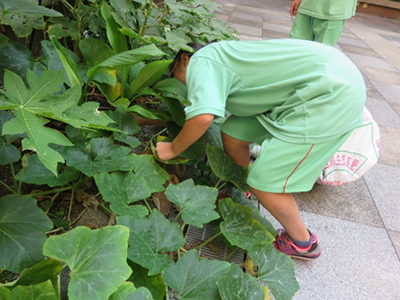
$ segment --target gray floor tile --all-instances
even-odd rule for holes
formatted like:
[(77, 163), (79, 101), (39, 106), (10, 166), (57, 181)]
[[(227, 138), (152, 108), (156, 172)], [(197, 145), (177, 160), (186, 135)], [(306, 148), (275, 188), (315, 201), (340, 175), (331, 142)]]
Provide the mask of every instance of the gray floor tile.
[(383, 70), (385, 70), (397, 72), (398, 70), (392, 65), (382, 58), (369, 57), (364, 55), (349, 53), (348, 56), (356, 65), (361, 66), (365, 66)]
[(387, 126), (380, 126), (381, 145), (379, 162), (383, 164), (400, 167), (400, 129), (398, 128)]
[(355, 38), (348, 38), (344, 36), (341, 36), (338, 41), (339, 44), (343, 44), (351, 46), (355, 46), (361, 48), (369, 49), (370, 48), (369, 45), (359, 39)]
[(371, 80), (371, 82), (387, 101), (391, 102), (395, 102), (400, 104), (400, 85), (391, 84), (373, 80)]
[(396, 250), (397, 254), (399, 257), (400, 259), (400, 232), (398, 231), (396, 231), (388, 230), (389, 235), (392, 241), (393, 245)]
[(364, 79), (366, 87), (367, 95), (367, 99), (370, 98), (378, 100), (385, 100), (385, 99), (382, 95), (377, 89), (373, 83), (366, 77), (364, 75)]
[(400, 72), (398, 71), (389, 71), (370, 67), (362, 66), (359, 65), (358, 67), (367, 78), (372, 81), (375, 81), (393, 85), (400, 86)]
[(310, 212), (360, 223), (379, 227), (383, 227), (382, 221), (376, 208), (373, 200), (370, 195), (367, 187), (363, 179), (361, 178), (349, 184), (338, 186), (331, 186), (316, 184), (311, 191), (303, 193), (297, 193), (293, 194), (298, 204), (300, 210)]
[(368, 98), (367, 97), (366, 106), (371, 113), (374, 119), (377, 123), (378, 125), (389, 126), (400, 128), (400, 116), (392, 107), (387, 101)]
[(263, 29), (266, 30), (272, 31), (279, 32), (283, 34), (287, 37), (289, 37), (289, 32), (290, 34), (291, 27), (279, 25), (275, 25), (270, 23), (263, 22)]
[(257, 22), (258, 25), (259, 27), (262, 21), (262, 13), (256, 13), (258, 14), (253, 13), (241, 12), (240, 10), (236, 9), (232, 12), (231, 16), (234, 18), (244, 19), (254, 21), (252, 22)]
[(370, 48), (365, 48), (359, 47), (343, 44), (342, 45), (339, 41), (338, 43), (341, 48), (343, 52), (348, 53), (352, 53), (364, 55), (372, 57), (381, 57), (376, 51)]
[(231, 24), (236, 24), (252, 28), (257, 29), (259, 29), (262, 25), (261, 17), (259, 18), (259, 22), (257, 19), (255, 20), (250, 19), (246, 18), (235, 17), (231, 15), (228, 21)]
[(322, 247), (322, 253), (319, 260), (312, 262), (295, 261), (296, 271), (296, 277), (301, 287), (299, 292), (295, 295), (294, 300), (315, 299), (324, 299), (329, 300), (333, 299), (350, 300), (381, 299), (398, 299), (400, 292), (400, 263), (385, 229), (378, 228), (333, 218), (324, 217), (309, 213), (302, 213), (303, 218), (310, 228), (314, 227)]
[(386, 165), (379, 163), (368, 172), (364, 176), (364, 178), (382, 219), (387, 229), (396, 231), (400, 231), (400, 207), (399, 203), (400, 187), (400, 168)]
[(236, 24), (229, 22), (230, 25), (234, 28), (240, 33), (245, 36), (252, 37), (257, 37), (261, 38), (262, 36), (262, 29), (258, 27), (258, 28), (253, 27), (240, 24)]

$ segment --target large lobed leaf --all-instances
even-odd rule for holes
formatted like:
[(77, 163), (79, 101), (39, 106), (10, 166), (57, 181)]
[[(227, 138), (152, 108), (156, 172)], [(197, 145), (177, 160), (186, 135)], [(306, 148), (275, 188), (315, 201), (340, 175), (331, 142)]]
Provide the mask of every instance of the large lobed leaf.
[(19, 273), (43, 259), (42, 248), (46, 240), (45, 231), (50, 230), (53, 226), (51, 220), (37, 207), (36, 200), (30, 197), (13, 195), (9, 195), (4, 197), (0, 198), (0, 248), (2, 252), (0, 256), (0, 269), (4, 269)]
[(227, 276), (221, 278), (217, 283), (220, 295), (223, 300), (240, 300), (244, 299), (259, 300), (264, 300), (265, 296), (264, 292), (255, 278), (249, 274), (243, 272), (236, 264), (232, 264), (229, 272)]
[[(40, 283), (35, 285), (25, 286), (18, 286), (5, 296), (5, 298), (1, 297), (0, 299), (9, 300), (55, 300), (60, 299), (58, 298), (52, 284), (49, 279), (48, 281)], [(2, 296), (1, 291), (0, 296)]]
[(113, 294), (110, 296), (109, 300), (153, 300), (152, 294), (151, 294), (149, 290), (143, 287), (136, 289), (134, 285), (130, 282), (127, 282), (120, 286), (118, 290)]
[(154, 209), (151, 213), (148, 218), (135, 219), (129, 216), (122, 216), (117, 218), (117, 223), (123, 225), (127, 226), (130, 230), (128, 258), (149, 270), (148, 276), (151, 276), (160, 273), (171, 261), (171, 256), (162, 253), (175, 251), (184, 245), (185, 243), (182, 232), (178, 225), (172, 223), (163, 216), (159, 211)]
[(180, 212), (184, 221), (188, 224), (202, 228), (204, 224), (219, 218), (218, 214), (215, 210), (215, 203), (218, 192), (215, 188), (204, 186), (195, 186), (192, 179), (189, 179), (177, 185), (169, 185), (165, 193), (166, 197), (173, 203), (180, 207)]
[(219, 295), (218, 288), (216, 282), (228, 273), (230, 267), (230, 263), (215, 260), (201, 259), (195, 250), (191, 250), (175, 263), (171, 263), (165, 270), (163, 276), (165, 282), (169, 286), (180, 293), (181, 299), (200, 300), (216, 300), (221, 299)]
[(68, 290), (68, 295), (70, 300), (79, 299), (97, 299), (95, 300), (107, 299), (122, 285), (132, 272), (126, 262), (129, 231), (125, 226), (110, 226), (95, 230), (91, 230), (86, 227), (78, 227), (64, 234), (57, 236), (52, 236), (46, 241), (43, 251), (44, 255), (48, 256), (66, 263), (71, 270), (71, 277)]
[(224, 220), (220, 225), (221, 231), (231, 244), (236, 245), (247, 250), (259, 243), (270, 243), (275, 239), (253, 216), (253, 211), (249, 208), (233, 202), (230, 198), (226, 198), (219, 201), (218, 207), (221, 215)]
[(276, 250), (272, 244), (257, 244), (250, 249), (248, 253), (253, 262), (258, 266), (259, 274), (259, 279), (266, 283), (276, 300), (290, 300), (299, 289), (299, 285), (295, 277), (294, 264), (293, 260), (287, 255)]
[(144, 178), (136, 175), (131, 172), (117, 172), (109, 174), (105, 173), (98, 174), (94, 176), (96, 184), (104, 199), (106, 201), (110, 203), (110, 207), (113, 212), (118, 215), (129, 215), (137, 217), (143, 217), (147, 215), (148, 211), (144, 206), (140, 205), (128, 206), (130, 204), (140, 200), (145, 199), (150, 196), (151, 192), (149, 187), (148, 187)]
[(72, 146), (72, 143), (59, 131), (43, 126), (50, 122), (33, 112), (35, 106), (44, 98), (61, 89), (57, 86), (63, 82), (63, 78), (61, 72), (49, 71), (44, 71), (39, 78), (29, 70), (26, 77), (31, 88), (27, 88), (21, 78), (13, 72), (5, 70), (4, 85), (7, 91), (7, 97), (2, 102), (7, 104), (0, 108), (1, 109), (7, 109), (14, 108), (13, 112), (16, 117), (3, 125), (3, 134), (19, 134), (26, 133), (28, 137), (22, 140), (23, 150), (32, 150), (36, 152), (45, 166), (55, 174), (57, 174), (57, 164), (65, 162), (63, 158), (57, 151), (49, 147), (49, 143), (67, 146)]
[(238, 188), (243, 191), (248, 191), (248, 187), (246, 182), (248, 170), (244, 167), (239, 166), (230, 158), (228, 154), (218, 147), (214, 146), (207, 145), (206, 150), (207, 155), (209, 163), (215, 175), (222, 180), (227, 181), (233, 184)]
[(94, 176), (95, 174), (121, 170), (124, 171), (129, 171), (131, 168), (131, 164), (129, 156), (130, 148), (115, 144), (112, 138), (105, 137), (101, 138), (93, 138), (83, 143), (77, 144), (73, 147), (65, 147), (59, 150), (67, 162), (67, 166), (72, 166), (88, 176)]

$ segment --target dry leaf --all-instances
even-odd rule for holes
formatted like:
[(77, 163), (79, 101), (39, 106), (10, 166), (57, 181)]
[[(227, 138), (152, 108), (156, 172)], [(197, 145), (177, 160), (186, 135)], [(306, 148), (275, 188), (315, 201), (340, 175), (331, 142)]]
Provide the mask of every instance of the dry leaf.
[(86, 200), (90, 198), (90, 195), (84, 191), (80, 189), (79, 188), (76, 192), (76, 198), (79, 203), (81, 203)]
[(169, 214), (172, 204), (167, 198), (163, 192), (158, 192), (160, 193), (155, 193), (153, 194), (152, 199), (158, 210), (165, 216), (166, 216)]
[(112, 214), (110, 215), (109, 220), (107, 224), (109, 226), (115, 225), (116, 221), (115, 222), (116, 215), (114, 213), (110, 213)]
[(257, 265), (256, 267), (250, 257), (247, 257), (243, 264), (243, 266), (249, 274), (254, 275), (252, 276), (257, 276), (258, 274), (258, 270)]
[(174, 174), (169, 174), (169, 177), (168, 182), (171, 184), (175, 185), (179, 184), (179, 181), (178, 177)]
[(212, 241), (207, 244), (207, 245), (214, 253), (219, 254), (219, 248), (215, 240)]

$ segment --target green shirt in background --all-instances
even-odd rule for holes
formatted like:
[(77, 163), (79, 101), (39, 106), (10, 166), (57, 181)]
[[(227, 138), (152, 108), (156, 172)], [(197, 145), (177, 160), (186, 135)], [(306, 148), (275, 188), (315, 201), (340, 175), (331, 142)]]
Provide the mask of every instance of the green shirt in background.
[(191, 57), (187, 71), (188, 105), (185, 109), (187, 119), (205, 113), (225, 117), (225, 109), (235, 116), (255, 116), (259, 121), (272, 135), (285, 141), (296, 143), (318, 143), (334, 139), (355, 128), (362, 122), (365, 97), (365, 86), (361, 73), (345, 55), (335, 48), (314, 42), (294, 39), (280, 39), (263, 41), (227, 41), (211, 44), (199, 50)]
[(342, 20), (347, 19), (355, 15), (357, 0), (302, 0), (302, 1), (299, 7), (298, 12), (309, 16), (321, 19), (330, 20)]

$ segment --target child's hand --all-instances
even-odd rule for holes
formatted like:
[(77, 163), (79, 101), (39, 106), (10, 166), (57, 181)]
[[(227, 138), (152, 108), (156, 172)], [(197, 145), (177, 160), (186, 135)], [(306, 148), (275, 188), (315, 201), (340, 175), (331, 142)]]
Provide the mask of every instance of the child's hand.
[(291, 17), (296, 16), (297, 14), (298, 7), (300, 6), (301, 0), (293, 0), (290, 10)]
[(166, 161), (174, 158), (178, 156), (173, 152), (172, 147), (172, 143), (170, 142), (157, 142), (156, 146), (156, 150), (158, 158), (163, 161)]

